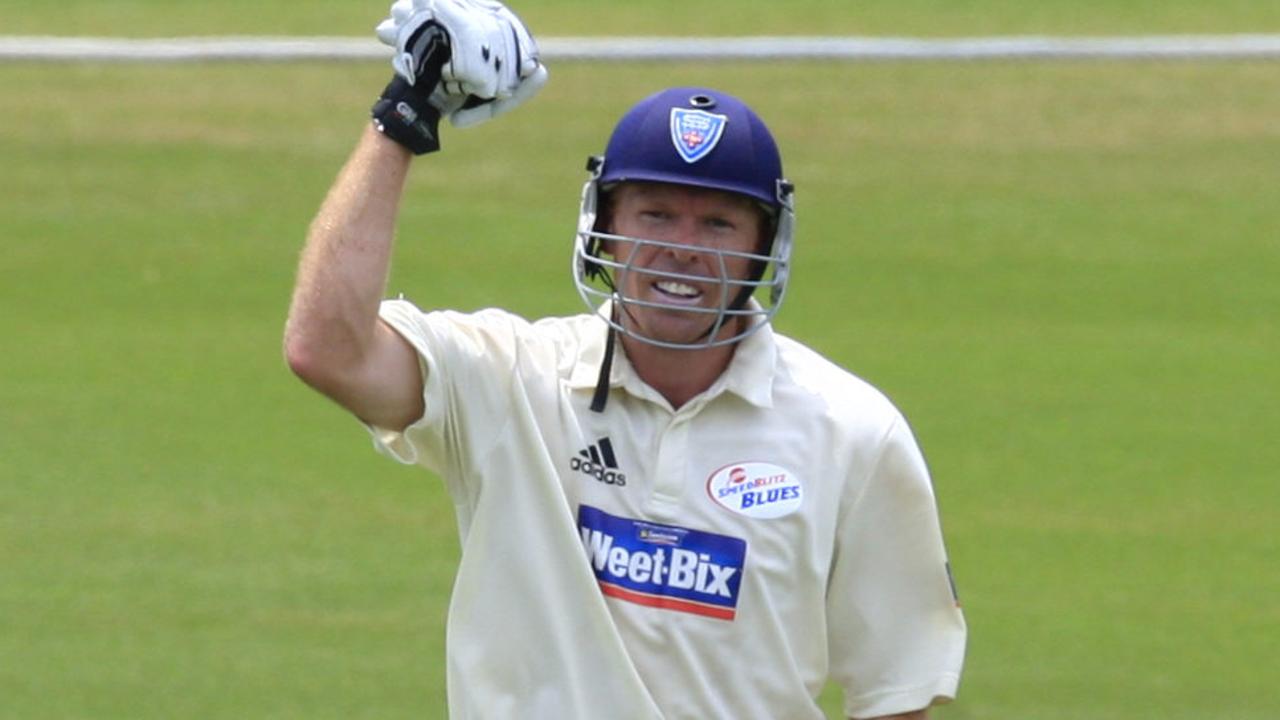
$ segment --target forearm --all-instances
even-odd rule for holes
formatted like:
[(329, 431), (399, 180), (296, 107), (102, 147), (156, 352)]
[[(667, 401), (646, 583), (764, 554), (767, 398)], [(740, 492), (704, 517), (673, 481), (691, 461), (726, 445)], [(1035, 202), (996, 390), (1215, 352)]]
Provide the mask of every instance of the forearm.
[(412, 155), (402, 147), (368, 127), (312, 222), (301, 258), (285, 335), (286, 353), (296, 370), (300, 364), (312, 373), (337, 372), (358, 366), (371, 350), (378, 331), (377, 311), (384, 294), (389, 270), (397, 212)]

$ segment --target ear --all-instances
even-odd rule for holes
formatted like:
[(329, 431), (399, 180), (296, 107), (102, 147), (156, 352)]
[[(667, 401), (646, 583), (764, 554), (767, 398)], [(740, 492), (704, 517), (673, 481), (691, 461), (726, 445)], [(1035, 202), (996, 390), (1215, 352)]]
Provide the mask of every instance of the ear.
[[(614, 230), (613, 223), (613, 191), (603, 191), (599, 192), (597, 212), (594, 229), (598, 232), (613, 234)], [(599, 249), (603, 253), (614, 255), (612, 241), (605, 239), (599, 241)]]

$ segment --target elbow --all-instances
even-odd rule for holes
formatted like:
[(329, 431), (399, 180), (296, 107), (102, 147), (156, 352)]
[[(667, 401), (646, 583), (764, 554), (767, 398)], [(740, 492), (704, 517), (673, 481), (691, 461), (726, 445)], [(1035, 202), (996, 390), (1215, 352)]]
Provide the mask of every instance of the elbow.
[(295, 333), (286, 332), (283, 343), (283, 352), (285, 363), (293, 374), (299, 378), (311, 384), (310, 379), (318, 374), (320, 366), (315, 353), (306, 342)]
[(290, 327), (286, 332), (283, 341), (283, 352), (285, 363), (293, 374), (308, 385), (322, 391), (332, 386), (335, 380), (335, 372), (332, 361), (320, 343), (294, 328)]
[(311, 333), (302, 328), (291, 328), (285, 332), (283, 344), (284, 360), (291, 372), (308, 386), (340, 403), (351, 394), (353, 388), (357, 387), (362, 373), (361, 359), (365, 356), (359, 352), (359, 345), (344, 337), (323, 333)]

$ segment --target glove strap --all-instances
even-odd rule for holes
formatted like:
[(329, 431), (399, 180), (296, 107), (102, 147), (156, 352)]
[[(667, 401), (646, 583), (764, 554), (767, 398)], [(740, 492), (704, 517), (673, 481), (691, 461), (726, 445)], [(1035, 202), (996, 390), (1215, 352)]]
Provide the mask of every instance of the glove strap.
[(447, 32), (436, 22), (428, 22), (418, 29), (406, 44), (418, 60), (413, 84), (397, 74), (386, 87), (371, 111), (374, 126), (380, 132), (418, 155), (422, 155), (439, 150), (438, 126), (441, 115), (440, 110), (429, 101), (432, 93), (440, 81), (443, 66), (450, 56), (450, 47)]
[(397, 75), (386, 87), (378, 101), (373, 105), (371, 113), (374, 126), (380, 132), (418, 155), (434, 152), (440, 149), (438, 130), (440, 113), (429, 101), (429, 95)]

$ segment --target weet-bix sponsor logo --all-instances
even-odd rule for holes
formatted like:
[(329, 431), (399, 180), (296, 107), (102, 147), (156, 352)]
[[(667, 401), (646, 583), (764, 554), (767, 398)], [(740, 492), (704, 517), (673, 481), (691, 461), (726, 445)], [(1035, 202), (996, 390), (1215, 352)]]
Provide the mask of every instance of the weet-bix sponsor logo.
[(570, 467), (575, 472), (581, 472), (593, 477), (597, 480), (611, 485), (626, 486), (626, 475), (620, 471), (609, 437), (604, 437), (597, 442), (580, 451), (577, 456), (571, 458)]
[(579, 527), (585, 551), (602, 592), (607, 596), (642, 605), (727, 620), (735, 619), (747, 545), (742, 539), (677, 526), (665, 525), (616, 516), (583, 504), (579, 509)]

